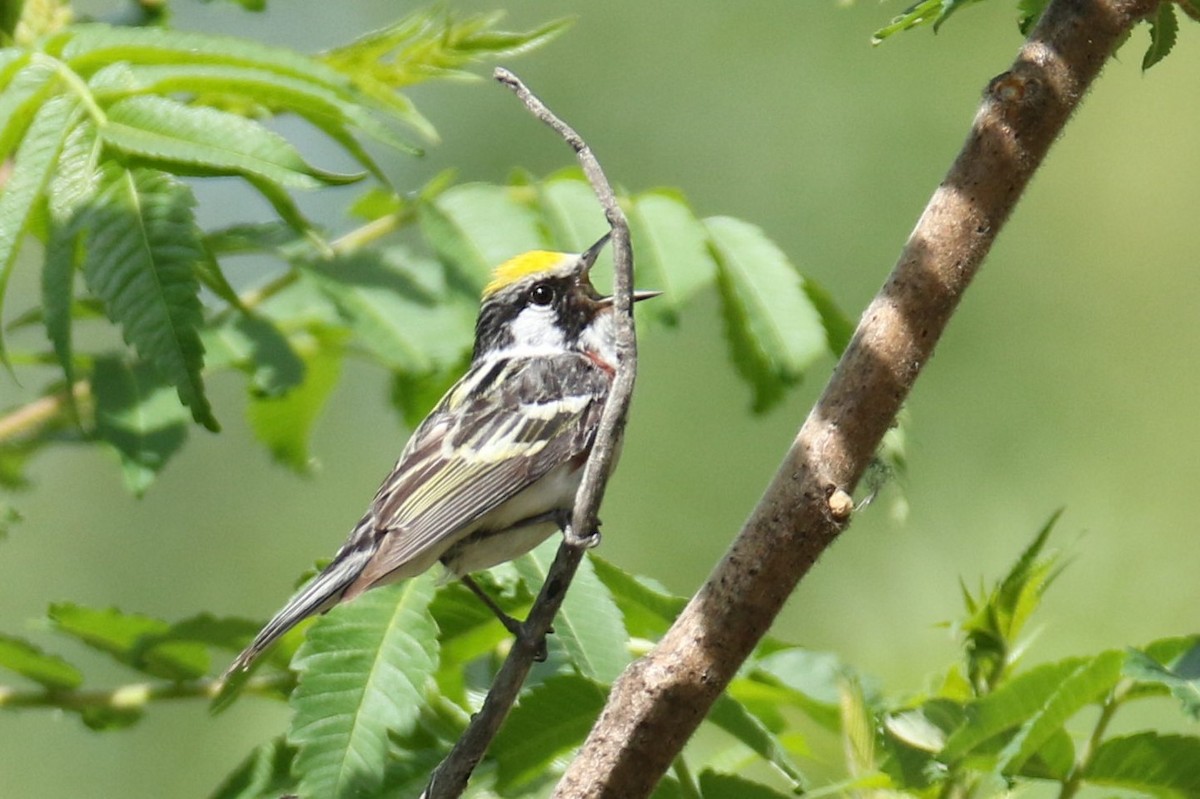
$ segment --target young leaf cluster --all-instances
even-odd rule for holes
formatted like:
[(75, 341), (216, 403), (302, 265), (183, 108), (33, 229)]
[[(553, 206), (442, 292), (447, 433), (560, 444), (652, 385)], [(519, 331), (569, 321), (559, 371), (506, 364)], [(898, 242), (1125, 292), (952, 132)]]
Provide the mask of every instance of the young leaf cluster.
[[(1178, 30), (1176, 7), (1191, 20), (1200, 21), (1200, 4), (1195, 0), (1164, 0), (1144, 22), (1149, 29), (1150, 41), (1141, 61), (1143, 70), (1149, 69), (1168, 55), (1174, 46)], [(890, 23), (873, 34), (872, 40), (875, 45), (897, 33), (930, 24), (935, 32), (953, 13), (982, 0), (918, 0), (892, 19)], [(1050, 0), (1017, 0), (1017, 25), (1022, 35), (1027, 35), (1040, 18)]]

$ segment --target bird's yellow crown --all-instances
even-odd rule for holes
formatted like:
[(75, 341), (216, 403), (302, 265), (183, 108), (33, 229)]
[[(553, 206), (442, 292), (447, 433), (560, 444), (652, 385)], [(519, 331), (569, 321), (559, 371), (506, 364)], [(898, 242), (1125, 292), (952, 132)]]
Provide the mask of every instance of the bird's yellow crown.
[(514, 257), (496, 267), (493, 272), (492, 278), (483, 291), (484, 296), (491, 295), (530, 275), (550, 270), (568, 257), (565, 253), (535, 250)]

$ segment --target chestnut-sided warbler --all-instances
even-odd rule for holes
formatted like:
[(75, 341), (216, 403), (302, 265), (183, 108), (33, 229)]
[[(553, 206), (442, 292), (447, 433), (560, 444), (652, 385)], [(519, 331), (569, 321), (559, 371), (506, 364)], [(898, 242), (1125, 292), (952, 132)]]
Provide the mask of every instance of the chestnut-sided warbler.
[[(589, 280), (589, 271), (608, 239), (607, 235), (581, 255), (536, 251), (517, 256), (497, 267), (483, 292), (470, 368), (418, 426), (369, 507), (327, 567), (298, 591), (233, 662), (225, 676), (248, 667), (269, 645), (302, 620), (382, 584), (418, 575), (440, 561), (451, 574), (463, 579), (515, 632), (515, 627), (467, 576), (523, 555), (569, 522), (576, 494), (617, 366), (613, 298), (600, 295)], [(634, 301), (655, 297), (657, 292), (634, 292)]]

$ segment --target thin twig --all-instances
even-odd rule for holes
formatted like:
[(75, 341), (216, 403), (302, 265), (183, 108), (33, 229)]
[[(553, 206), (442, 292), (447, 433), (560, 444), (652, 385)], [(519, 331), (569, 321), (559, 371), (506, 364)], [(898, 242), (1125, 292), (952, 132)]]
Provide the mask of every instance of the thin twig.
[(614, 798), (647, 797), (772, 622), (796, 585), (850, 521), (829, 500), (852, 492), (942, 334), (961, 297), (1038, 166), (1096, 76), (1132, 25), (1158, 5), (1156, 0), (1053, 0), (1010, 69), (990, 82), (966, 144), (924, 212), (885, 285), (868, 308), (824, 392), (800, 430), (786, 458), (724, 558), (656, 647), (618, 678), (599, 720), (552, 795), (561, 799)]
[(604, 409), (594, 444), (576, 498), (571, 526), (524, 625), (524, 633), (510, 651), (480, 709), (446, 759), (436, 768), (422, 797), (438, 799), (461, 796), (472, 773), (512, 707), (532, 665), (539, 641), (544, 639), (584, 553), (588, 534), (596, 530), (598, 510), (611, 470), (616, 444), (624, 427), (636, 374), (636, 340), (632, 307), (633, 268), (627, 221), (618, 204), (613, 190), (586, 142), (571, 128), (558, 118), (511, 72), (498, 68), (494, 74), (496, 80), (513, 90), (533, 115), (551, 127), (575, 152), (612, 229), (614, 268), (614, 291), (617, 316), (616, 335), (619, 359), (617, 372)]

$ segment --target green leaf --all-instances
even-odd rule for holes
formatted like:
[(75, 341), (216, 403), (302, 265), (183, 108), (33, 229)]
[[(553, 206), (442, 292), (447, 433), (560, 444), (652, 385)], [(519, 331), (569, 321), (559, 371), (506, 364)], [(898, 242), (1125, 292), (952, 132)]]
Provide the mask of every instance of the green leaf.
[(54, 629), (115, 658), (118, 662), (152, 676), (175, 680), (197, 679), (208, 671), (210, 663), (207, 647), (197, 642), (171, 638), (171, 625), (164, 621), (139, 614), (127, 614), (115, 608), (98, 610), (71, 603), (51, 604), (48, 615)]
[[(12, 171), (0, 192), (0, 308), (2, 308), (8, 282), (24, 237), (29, 231), (39, 209), (44, 207), (43, 195), (55, 173), (60, 153), (71, 129), (82, 112), (78, 100), (68, 96), (60, 96), (49, 100), (39, 108), (14, 158)], [(7, 353), (0, 335), (0, 361), (7, 363)]]
[(99, 198), (86, 212), (87, 254), (83, 272), (89, 288), (104, 301), (108, 316), (121, 326), (124, 338), (176, 388), (181, 401), (191, 409), (193, 418), (212, 431), (219, 429), (206, 396), (201, 375), (204, 353), (198, 332), (203, 320), (194, 265), (206, 258), (193, 217), (194, 198), (189, 188), (166, 173), (143, 169), (127, 170), (110, 163), (104, 170)]
[(919, 0), (892, 19), (888, 25), (876, 31), (872, 37), (872, 44), (880, 44), (883, 40), (896, 33), (933, 22), (940, 15), (944, 0)]
[(293, 770), (300, 778), (299, 794), (334, 799), (375, 794), (382, 782), (387, 756), (389, 732), (409, 729), (416, 723), (424, 698), (426, 682), (432, 677), (437, 665), (436, 629), (427, 609), (434, 592), (433, 579), (428, 575), (367, 592), (352, 602), (337, 606), (310, 627), (307, 640), (293, 661), (301, 679), (289, 702), (295, 713), (287, 740), (298, 749)]
[(1077, 657), (1037, 666), (1004, 682), (992, 692), (966, 706), (966, 722), (950, 736), (940, 758), (948, 764), (959, 760), (981, 744), (998, 735), (1014, 730), (1032, 720), (1039, 718), (1063, 685), (1075, 675), (1088, 673), (1092, 659)]
[(1007, 773), (1015, 773), (1053, 736), (1060, 731), (1065, 723), (1086, 705), (1099, 701), (1111, 692), (1120, 678), (1126, 654), (1118, 650), (1112, 650), (1090, 658), (1064, 678), (1035, 714), (1031, 716), (1001, 754), (1000, 768)]
[(630, 635), (652, 640), (656, 639), (666, 631), (687, 603), (686, 598), (674, 596), (658, 586), (649, 584), (646, 578), (637, 577), (627, 573), (593, 553), (588, 559), (600, 580), (607, 588), (622, 614), (625, 626)]
[(705, 769), (699, 776), (700, 791), (703, 799), (785, 799), (792, 794), (780, 792), (760, 783), (756, 783), (739, 776), (719, 773)]
[(393, 406), (400, 411), (404, 423), (410, 428), (415, 429), (440, 399), (457, 381), (466, 371), (470, 353), (464, 351), (461, 362), (436, 371), (421, 374), (404, 371), (394, 372), (392, 378), (390, 397)]
[(788, 695), (781, 695), (781, 699), (787, 699), (792, 706), (805, 713), (827, 730), (840, 731), (841, 726), (839, 704), (839, 682), (849, 669), (833, 653), (815, 652), (797, 647), (790, 647), (763, 657), (756, 663), (756, 671), (751, 678), (769, 685), (782, 685), (796, 693)]
[(182, 447), (187, 435), (187, 418), (174, 393), (153, 368), (143, 362), (132, 366), (120, 358), (107, 355), (96, 360), (92, 376), (92, 390), (96, 404), (96, 435), (115, 449), (121, 459), (124, 483), (129, 491), (140, 496), (149, 486), (170, 457)]
[(0, 634), (0, 666), (38, 683), (49, 690), (71, 690), (81, 686), (84, 677), (78, 669), (57, 655), (48, 654), (30, 642), (11, 636)]
[(209, 799), (276, 799), (283, 794), (294, 793), (297, 784), (291, 774), (291, 769), (297, 750), (282, 737), (278, 737), (255, 748), (237, 768), (227, 776), (211, 795)]
[[(0, 159), (7, 159), (18, 144), (30, 138), (25, 135), (37, 112), (59, 86), (54, 62), (40, 59), (32, 61), (32, 53), (27, 50), (7, 50), (2, 52), (16, 54), (14, 58), (5, 63), (2, 75), (7, 78), (0, 93)], [(64, 99), (60, 103), (71, 103)]]
[(1084, 768), (1083, 778), (1089, 784), (1125, 789), (1167, 799), (1180, 799), (1200, 795), (1200, 739), (1178, 735), (1165, 735), (1153, 732), (1142, 732), (1131, 735), (1111, 738), (1100, 745)]
[(506, 260), (524, 252), (546, 248), (547, 241), (536, 216), (528, 206), (517, 201), (512, 188), (485, 184), (464, 184), (447, 190), (419, 207), (419, 218), (423, 234), (441, 259), (452, 266), (465, 287), (476, 297), (490, 278), (491, 270)]
[(290, 112), (301, 116), (336, 141), (371, 172), (378, 174), (378, 167), (350, 135), (348, 128), (353, 127), (396, 149), (411, 151), (410, 147), (398, 139), (359, 102), (347, 98), (347, 93), (320, 83), (279, 74), (262, 68), (227, 64), (132, 64), (122, 62), (100, 69), (89, 82), (89, 87), (102, 99), (109, 94), (115, 99), (133, 94), (152, 94), (170, 96), (182, 93), (202, 97), (208, 105), (220, 104), (235, 112), (243, 110), (239, 107), (252, 102), (256, 110), (272, 113)]
[(605, 687), (583, 676), (567, 674), (553, 676), (528, 691), (509, 715), (489, 751), (489, 757), (497, 764), (497, 789), (503, 793), (523, 786), (543, 776), (556, 759), (580, 745), (602, 709), (606, 698)]
[(306, 371), (305, 362), (297, 353), (288, 339), (271, 320), (255, 313), (235, 313), (218, 327), (206, 329), (201, 336), (206, 352), (206, 364), (211, 368), (234, 366), (252, 374), (251, 388), (255, 395), (265, 397), (279, 397), (305, 381)]
[(735, 363), (754, 391), (753, 410), (764, 412), (781, 399), (785, 387), (799, 380), (803, 371), (827, 349), (825, 330), (820, 316), (804, 292), (804, 281), (781, 250), (754, 225), (728, 217), (717, 217), (704, 220), (718, 266), (718, 279), (727, 334)]
[[(441, 655), (437, 682), (442, 695), (463, 706), (469, 706), (467, 694), (469, 681), (474, 681), (479, 672), (472, 671), (472, 662), (486, 655), (493, 655), (503, 645), (511, 641), (511, 637), (489, 609), (460, 582), (456, 581), (439, 587), (430, 610), (437, 622), (440, 632)], [(494, 572), (488, 571), (472, 577), (507, 614), (516, 616), (525, 615), (532, 603), (532, 596), (519, 581), (503, 586), (494, 577)], [(482, 675), (483, 681), (491, 681), (492, 673)]]
[[(1132, 649), (1128, 650), (1123, 672), (1127, 676), (1143, 684), (1160, 685), (1168, 689), (1181, 703), (1186, 713), (1194, 719), (1200, 719), (1200, 638), (1190, 637), (1185, 639), (1174, 639), (1171, 643), (1190, 642), (1190, 646), (1177, 657), (1169, 658), (1173, 662), (1169, 665), (1161, 662), (1147, 652)], [(1153, 644), (1147, 650), (1153, 651)]]
[(272, 455), (277, 461), (299, 473), (306, 474), (311, 470), (312, 460), (309, 445), (313, 429), (340, 377), (344, 353), (341, 344), (328, 335), (302, 359), (304, 381), (278, 397), (259, 393), (252, 394), (247, 409), (247, 418), (256, 437), (267, 446)]
[[(71, 328), (73, 316), (75, 273), (83, 258), (80, 246), (82, 234), (76, 215), (82, 205), (94, 198), (97, 187), (96, 162), (99, 150), (95, 128), (89, 121), (75, 126), (67, 135), (55, 174), (48, 187), (48, 201), (51, 221), (45, 253), (45, 263), (42, 272), (42, 301), (44, 325), (68, 385), (75, 383)], [(72, 403), (75, 394), (69, 393)]]
[(78, 74), (89, 75), (106, 66), (124, 61), (135, 64), (214, 64), (255, 68), (298, 79), (336, 91), (348, 99), (356, 99), (357, 93), (347, 78), (310, 57), (285, 48), (268, 46), (248, 39), (184, 31), (162, 27), (149, 28), (117, 27), (100, 24), (73, 25), (69, 32), (46, 43), (47, 52), (60, 55)]
[[(613, 682), (629, 663), (628, 636), (622, 621), (621, 613), (608, 590), (598, 578), (590, 562), (586, 558), (581, 562), (554, 622), (555, 631), (552, 640), (561, 643), (574, 667), (584, 676), (606, 684)], [(540, 591), (556, 555), (559, 542), (556, 535), (514, 563), (531, 593)]]
[(636, 195), (629, 211), (629, 222), (638, 272), (637, 285), (642, 288), (661, 290), (664, 294), (649, 307), (659, 306), (668, 322), (676, 321), (679, 309), (701, 289), (713, 283), (717, 268), (707, 248), (708, 238), (704, 227), (679, 193), (671, 190), (660, 189)]
[(1164, 2), (1159, 4), (1149, 21), (1151, 41), (1144, 55), (1141, 68), (1146, 71), (1167, 56), (1173, 48), (1176, 41), (1178, 30), (1178, 21), (1176, 17), (1173, 4), (1169, 2)]
[(435, 262), (414, 256), (402, 250), (375, 251), (359, 252), (314, 265), (304, 272), (336, 305), (345, 323), (353, 333), (354, 343), (390, 369), (417, 374), (426, 374), (457, 365), (471, 346), (475, 309), (460, 296), (448, 294), (441, 277), (442, 270)]
[(155, 162), (181, 166), (202, 175), (238, 175), (255, 176), (284, 186), (307, 188), (348, 183), (361, 179), (360, 175), (340, 175), (316, 169), (307, 163), (287, 140), (258, 123), (217, 109), (187, 105), (164, 97), (138, 96), (118, 101), (109, 108), (107, 123), (99, 129), (105, 144), (125, 153)]
[(569, 175), (554, 176), (538, 184), (540, 207), (554, 241), (565, 251), (582, 252), (607, 232), (608, 226), (603, 213), (589, 184), (575, 176), (573, 172)]
[(1017, 6), (1018, 14), (1018, 27), (1021, 34), (1027, 36), (1039, 20), (1049, 0), (1018, 0)]
[(798, 787), (803, 787), (807, 781), (788, 751), (768, 726), (728, 693), (722, 693), (710, 709), (707, 719), (753, 751), (776, 768)]

